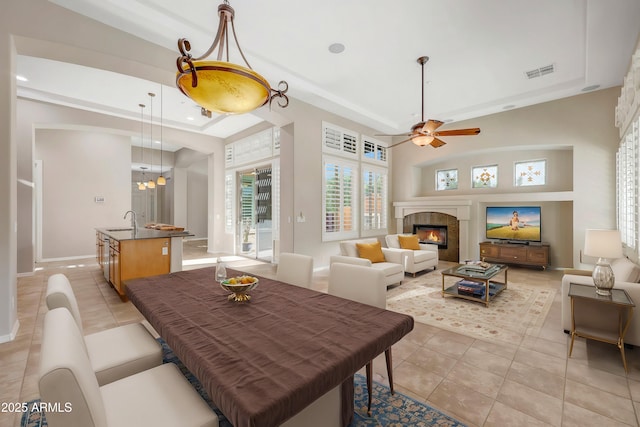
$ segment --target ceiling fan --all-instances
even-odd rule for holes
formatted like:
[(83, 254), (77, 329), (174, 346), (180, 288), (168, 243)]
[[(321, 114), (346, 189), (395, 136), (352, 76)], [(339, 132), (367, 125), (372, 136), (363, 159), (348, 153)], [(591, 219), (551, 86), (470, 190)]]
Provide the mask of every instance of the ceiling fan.
[(432, 119), (425, 121), (424, 116), (424, 65), (429, 60), (429, 56), (423, 56), (416, 59), (422, 68), (422, 111), (421, 122), (420, 122), (411, 127), (410, 133), (405, 133), (392, 135), (384, 134), (378, 134), (378, 136), (406, 136), (410, 138), (392, 145), (389, 148), (397, 146), (406, 142), (411, 141), (418, 146), (423, 146), (430, 145), (435, 148), (440, 147), (447, 144), (438, 137), (476, 135), (480, 133), (480, 128), (474, 128), (436, 131), (444, 122)]

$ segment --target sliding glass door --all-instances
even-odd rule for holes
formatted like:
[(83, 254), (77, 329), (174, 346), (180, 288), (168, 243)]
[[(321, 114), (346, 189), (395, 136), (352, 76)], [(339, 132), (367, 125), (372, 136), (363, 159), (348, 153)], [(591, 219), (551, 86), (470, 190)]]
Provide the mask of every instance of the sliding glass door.
[(272, 170), (270, 165), (239, 172), (237, 181), (239, 186), (237, 194), (239, 195), (238, 233), (237, 237), (238, 251), (242, 255), (266, 261), (271, 261), (273, 257), (272, 190)]

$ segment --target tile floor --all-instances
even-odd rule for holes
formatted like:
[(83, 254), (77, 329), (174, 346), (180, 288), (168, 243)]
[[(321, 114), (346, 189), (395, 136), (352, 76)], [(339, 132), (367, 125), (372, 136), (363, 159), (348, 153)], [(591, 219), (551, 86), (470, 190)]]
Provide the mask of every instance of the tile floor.
[[(539, 336), (527, 336), (520, 345), (505, 345), (501, 343), (479, 340), (416, 322), (415, 330), (393, 347), (395, 385), (397, 390), (433, 406), (471, 426), (638, 426), (640, 407), (640, 349), (626, 350), (629, 373), (624, 373), (618, 350), (615, 346), (580, 339), (576, 341), (572, 358), (567, 358), (568, 339), (560, 328), (560, 307), (559, 291)], [(39, 266), (35, 275), (18, 279), (18, 291), (20, 330), (14, 341), (0, 345), (0, 403), (25, 402), (38, 396), (37, 373), (43, 316), (45, 312), (44, 293), (47, 278), (53, 273), (64, 272), (69, 278), (79, 301), (85, 332), (89, 333), (121, 324), (143, 320), (131, 303), (122, 303), (106, 282), (94, 259), (63, 263), (47, 263)], [(562, 271), (541, 271), (513, 267), (509, 273), (510, 280), (559, 289)], [(185, 270), (211, 265), (216, 257), (207, 253), (201, 241), (185, 243)], [(241, 268), (254, 274), (272, 277), (276, 271), (272, 265), (236, 257), (225, 257), (234, 268)], [(0, 412), (0, 427), (19, 426), (20, 414)], [(327, 290), (327, 270), (314, 273), (314, 288), (321, 291)], [(374, 362), (377, 380), (385, 382), (386, 371), (383, 356)]]

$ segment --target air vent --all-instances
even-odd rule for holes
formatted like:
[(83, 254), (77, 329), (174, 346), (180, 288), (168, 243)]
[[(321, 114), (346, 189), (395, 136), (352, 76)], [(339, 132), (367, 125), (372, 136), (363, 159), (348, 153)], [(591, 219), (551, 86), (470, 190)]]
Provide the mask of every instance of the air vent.
[(545, 66), (535, 69), (527, 71), (525, 71), (525, 73), (528, 79), (531, 79), (539, 77), (553, 73), (555, 71), (555, 67), (554, 63), (549, 65)]

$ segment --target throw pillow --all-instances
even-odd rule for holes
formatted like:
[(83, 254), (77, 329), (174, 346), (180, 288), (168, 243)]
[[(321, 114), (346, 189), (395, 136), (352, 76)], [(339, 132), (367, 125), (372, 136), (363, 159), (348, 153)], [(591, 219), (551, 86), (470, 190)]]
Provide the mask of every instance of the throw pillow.
[(421, 249), (419, 245), (419, 239), (417, 235), (398, 235), (398, 237), (400, 248), (404, 249), (415, 250), (419, 250)]
[(355, 243), (358, 250), (359, 257), (367, 259), (371, 261), (372, 263), (385, 262), (386, 260), (382, 251), (381, 245), (380, 241), (376, 243)]
[(611, 266), (615, 276), (616, 281), (636, 283), (640, 280), (640, 267), (625, 257), (624, 257), (613, 260), (611, 263)]

